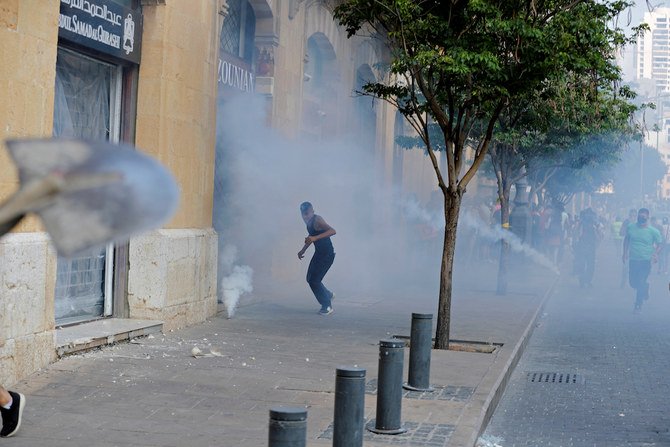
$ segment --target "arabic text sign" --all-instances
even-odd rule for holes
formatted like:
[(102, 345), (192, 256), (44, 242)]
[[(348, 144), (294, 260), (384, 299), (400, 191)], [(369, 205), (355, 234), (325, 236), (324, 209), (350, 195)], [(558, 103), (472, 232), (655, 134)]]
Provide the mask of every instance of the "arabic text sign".
[(61, 0), (60, 5), (59, 28), (59, 37), (122, 59), (137, 63), (140, 61), (141, 25), (142, 27), (141, 16), (137, 11), (129, 9), (110, 1), (100, 0)]

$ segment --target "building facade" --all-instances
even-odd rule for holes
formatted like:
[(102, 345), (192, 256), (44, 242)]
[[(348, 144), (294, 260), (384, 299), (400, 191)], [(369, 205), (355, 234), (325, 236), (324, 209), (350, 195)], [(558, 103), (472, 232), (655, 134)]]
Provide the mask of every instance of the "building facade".
[[(254, 268), (256, 294), (244, 299), (249, 300), (264, 295), (258, 284), (268, 283), (268, 290), (276, 290), (283, 282), (302, 281), (305, 265), (289, 261), (295, 257), (303, 229), (297, 209), (302, 200), (314, 200), (316, 206), (334, 220), (333, 224), (347, 236), (338, 238), (335, 243), (344, 252), (361, 250), (372, 229), (405, 224), (398, 216), (399, 201), (411, 194), (426, 204), (437, 185), (432, 167), (421, 150), (407, 151), (396, 144), (396, 136), (407, 132), (405, 121), (391, 105), (359, 94), (364, 84), (388, 76), (383, 67), (388, 58), (387, 50), (380, 40), (358, 36), (350, 39), (333, 18), (333, 2), (317, 0), (228, 0), (223, 6), (218, 70), (219, 96), (218, 102), (219, 136), (217, 143), (217, 170), (215, 190), (215, 226), (220, 238), (220, 245), (234, 244), (240, 251), (241, 263), (247, 263)], [(271, 164), (260, 174), (267, 161), (257, 157), (255, 168), (236, 164), (240, 152), (253, 159), (258, 146), (264, 154), (282, 153), (281, 167)], [(237, 101), (241, 95), (260, 99), (263, 109), (262, 123), (252, 116), (256, 112), (243, 101)], [(274, 130), (275, 136), (264, 139), (247, 123), (254, 120)], [(219, 265), (219, 279), (227, 276), (226, 266)], [(272, 224), (260, 229), (255, 224), (269, 219)], [(304, 179), (302, 186), (294, 180), (298, 171)], [(322, 164), (313, 160), (311, 154), (329, 162)], [(349, 181), (341, 180), (347, 174), (357, 178)], [(324, 174), (310, 181), (316, 170)], [(246, 133), (234, 139), (243, 127)], [(338, 275), (337, 266), (329, 276)], [(244, 113), (245, 118), (230, 116)], [(341, 178), (333, 178), (338, 171)]]
[[(340, 137), (361, 146), (370, 163), (357, 172), (393, 194), (379, 200), (370, 200), (370, 213), (395, 226), (393, 200), (410, 193), (425, 203), (436, 188), (433, 170), (421, 151), (405, 151), (394, 140), (406, 131), (403, 118), (388, 104), (355, 94), (365, 83), (386, 76), (380, 64), (388, 57), (380, 43), (362, 36), (350, 39), (334, 20), (331, 2), (312, 0), (66, 0), (55, 2), (23, 0), (6, 2), (0, 8), (1, 89), (6, 93), (0, 100), (0, 140), (25, 137), (69, 136), (127, 142), (162, 162), (176, 176), (180, 189), (180, 204), (176, 215), (165, 227), (79, 259), (60, 259), (55, 253), (38, 218), (30, 217), (0, 241), (0, 383), (11, 384), (56, 359), (59, 328), (113, 318), (162, 321), (164, 331), (202, 322), (217, 312), (218, 250), (229, 241), (220, 237), (231, 223), (214, 218), (217, 210), (231, 208), (231, 174), (226, 168), (226, 155), (237, 148), (227, 143), (225, 123), (234, 121), (227, 106), (242, 98), (256, 98), (263, 106), (263, 124), (289, 141), (307, 141), (319, 145)], [(271, 280), (300, 277), (298, 266), (284, 262), (287, 251), (294, 257), (293, 244), (278, 236), (256, 271)], [(6, 152), (0, 150), (0, 199), (7, 199), (18, 187), (17, 175)], [(343, 200), (355, 203), (366, 191), (354, 188)], [(354, 224), (366, 229), (371, 222), (357, 215)], [(297, 221), (297, 197), (287, 198), (294, 210)]]
[[(160, 320), (166, 330), (199, 322), (216, 313), (216, 235), (211, 226), (218, 34), (219, 20), (217, 1), (181, 2), (122, 0), (62, 0), (57, 2), (19, 1), (4, 2), (0, 10), (0, 49), (3, 59), (0, 83), (5, 94), (0, 100), (0, 140), (27, 137), (67, 136), (129, 142), (160, 161), (174, 173), (180, 188), (180, 204), (177, 214), (164, 228), (82, 258), (58, 259), (39, 220), (31, 217), (0, 241), (0, 265), (0, 383), (11, 383), (56, 359), (57, 327), (111, 317)], [(17, 175), (6, 152), (1, 151), (0, 192), (4, 200), (18, 188)]]
[(636, 62), (635, 73), (639, 86), (639, 93), (643, 100), (656, 104), (656, 109), (650, 113), (651, 122), (646, 137), (646, 143), (657, 149), (662, 159), (669, 167), (668, 171), (659, 186), (660, 194), (659, 198), (666, 199), (670, 197), (670, 8), (656, 8), (652, 11), (645, 13), (643, 22), (649, 26), (649, 30), (638, 37), (636, 49)]

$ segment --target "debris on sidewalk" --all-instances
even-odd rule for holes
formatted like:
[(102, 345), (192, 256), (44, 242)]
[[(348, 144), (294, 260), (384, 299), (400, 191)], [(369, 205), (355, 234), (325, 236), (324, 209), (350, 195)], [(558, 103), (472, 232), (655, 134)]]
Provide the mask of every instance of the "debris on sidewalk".
[(193, 347), (191, 351), (191, 355), (195, 358), (210, 357), (223, 357), (224, 355), (219, 351), (213, 348), (210, 348), (209, 353), (205, 353), (200, 349), (196, 346), (197, 347)]

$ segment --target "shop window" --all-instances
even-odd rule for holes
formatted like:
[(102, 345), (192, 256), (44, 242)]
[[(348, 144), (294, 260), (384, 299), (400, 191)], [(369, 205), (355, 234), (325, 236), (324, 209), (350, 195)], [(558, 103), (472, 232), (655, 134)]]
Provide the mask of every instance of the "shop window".
[[(117, 118), (120, 105), (120, 88), (121, 70), (119, 66), (106, 63), (59, 47), (57, 55), (56, 70), (53, 132), (54, 136), (64, 136), (97, 140), (108, 140), (117, 141), (119, 134), (119, 122)], [(84, 256), (67, 259), (59, 257), (57, 263), (57, 276), (55, 292), (55, 317), (57, 325), (90, 320), (111, 314), (113, 258), (112, 245), (91, 256)]]

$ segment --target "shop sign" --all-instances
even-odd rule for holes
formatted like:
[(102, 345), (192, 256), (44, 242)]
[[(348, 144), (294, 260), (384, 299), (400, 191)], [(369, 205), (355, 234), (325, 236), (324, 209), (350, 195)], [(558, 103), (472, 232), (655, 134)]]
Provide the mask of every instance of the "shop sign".
[(218, 76), (219, 88), (225, 90), (233, 89), (248, 93), (252, 93), (254, 90), (255, 77), (249, 64), (245, 61), (222, 51), (219, 58), (218, 65)]
[(137, 11), (127, 8), (108, 0), (60, 0), (59, 37), (61, 38), (116, 57), (136, 63), (140, 63), (140, 52), (142, 28), (141, 14)]

